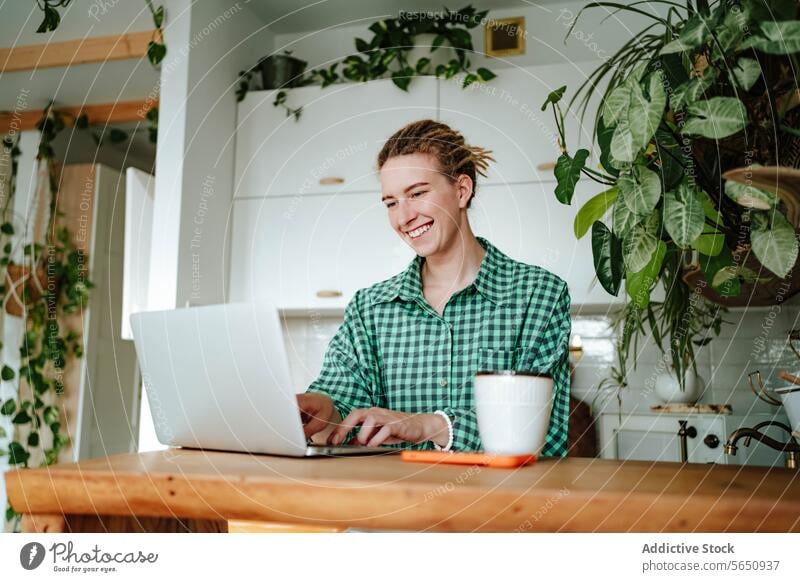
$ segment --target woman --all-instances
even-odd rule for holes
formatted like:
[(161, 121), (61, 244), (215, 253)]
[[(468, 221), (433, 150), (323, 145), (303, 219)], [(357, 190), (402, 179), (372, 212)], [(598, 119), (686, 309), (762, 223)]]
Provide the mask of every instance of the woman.
[(488, 160), (492, 159), (486, 150), (466, 145), (463, 136), (443, 123), (423, 119), (398, 130), (385, 144), (377, 157), (383, 196), (391, 227), (418, 254), (405, 271), (373, 286), (358, 290), (346, 309), (344, 321), (327, 348), (321, 374), (298, 399), (307, 437), (314, 435), (314, 442), (337, 444), (348, 441), (371, 446), (385, 445), (446, 450), (481, 450), (481, 445), (474, 408), (473, 379), (477, 370), (522, 369), (551, 373), (554, 381), (554, 404), (543, 456), (566, 455), (569, 388), (568, 349), (570, 300), (565, 282), (542, 268), (514, 261), (484, 239), (473, 234), (467, 212), (475, 193), (477, 172), (484, 176)]

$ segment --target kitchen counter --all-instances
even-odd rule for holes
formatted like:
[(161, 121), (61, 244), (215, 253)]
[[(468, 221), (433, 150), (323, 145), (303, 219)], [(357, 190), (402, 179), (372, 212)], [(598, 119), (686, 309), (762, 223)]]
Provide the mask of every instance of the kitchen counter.
[(229, 531), (231, 523), (279, 523), (314, 530), (345, 528), (425, 531), (672, 532), (710, 531), (715, 532), (800, 531), (800, 472), (785, 469), (577, 458), (545, 459), (526, 467), (510, 470), (466, 466), (405, 463), (397, 456), (302, 459), (170, 448), (166, 451), (118, 455), (45, 468), (12, 470), (4, 476), (11, 505), (23, 514), (23, 529), (30, 532), (89, 531)]

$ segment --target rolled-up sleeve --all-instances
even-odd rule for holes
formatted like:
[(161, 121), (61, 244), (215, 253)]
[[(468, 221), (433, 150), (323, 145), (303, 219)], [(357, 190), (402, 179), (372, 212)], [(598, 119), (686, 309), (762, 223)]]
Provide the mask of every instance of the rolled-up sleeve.
[(325, 394), (331, 398), (340, 415), (344, 418), (354, 409), (374, 406), (376, 401), (376, 370), (374, 350), (360, 311), (361, 305), (364, 298), (363, 290), (359, 290), (348, 304), (345, 310), (344, 320), (329, 343), (324, 358), (320, 374), (309, 386), (306, 391)]
[[(526, 351), (525, 362), (520, 362), (524, 368), (550, 374), (553, 379), (553, 403), (549, 426), (541, 456), (556, 457), (563, 457), (567, 455), (570, 385), (569, 360), (569, 339), (571, 331), (570, 305), (571, 301), (566, 283), (558, 279), (559, 285), (548, 285), (542, 296), (534, 294), (523, 331), (522, 344), (531, 348)], [(540, 324), (543, 304), (547, 307), (550, 314), (544, 326)]]

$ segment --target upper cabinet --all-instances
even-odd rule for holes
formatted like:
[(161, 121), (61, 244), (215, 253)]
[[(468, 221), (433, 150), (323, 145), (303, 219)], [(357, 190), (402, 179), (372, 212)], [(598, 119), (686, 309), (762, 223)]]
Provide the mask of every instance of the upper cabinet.
[(496, 78), (485, 84), (473, 84), (464, 89), (454, 80), (440, 81), (440, 104), (439, 119), (460, 131), (468, 143), (491, 150), (496, 161), (489, 166), (488, 179), (478, 179), (485, 184), (501, 184), (554, 180), (553, 167), (560, 153), (559, 137), (551, 107), (540, 109), (550, 93), (565, 85), (567, 90), (561, 102), (565, 117), (567, 144), (572, 154), (579, 147), (588, 147), (592, 140), (589, 132), (599, 98), (596, 94), (587, 109), (587, 125), (582, 125), (576, 112), (567, 111), (567, 103), (591, 72), (598, 66), (598, 62), (578, 62), (534, 67), (498, 69)]
[(282, 309), (343, 310), (358, 289), (369, 286), (404, 270), (415, 255), (411, 249), (390, 227), (386, 210), (377, 192), (328, 195), (298, 196), (275, 196), (259, 199), (238, 200), (234, 202), (230, 289), (232, 301), (270, 302)]
[(389, 80), (339, 84), (322, 89), (316, 86), (303, 87), (288, 91), (287, 105), (293, 108), (303, 106), (299, 121), (287, 115), (285, 109), (272, 105), (277, 91), (250, 92), (239, 106), (236, 137), (236, 173), (235, 198), (246, 198), (293, 194), (370, 191), (375, 192), (379, 190), (376, 166), (377, 153), (387, 138), (404, 125), (417, 119), (437, 117), (437, 81), (435, 77), (418, 77), (412, 82), (408, 92), (401, 91)]

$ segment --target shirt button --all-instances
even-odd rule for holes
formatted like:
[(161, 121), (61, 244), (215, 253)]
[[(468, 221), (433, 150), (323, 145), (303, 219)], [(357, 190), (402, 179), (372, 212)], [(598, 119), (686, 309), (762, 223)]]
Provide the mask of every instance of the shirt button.
[(440, 380), (440, 386), (442, 387), (446, 387), (448, 383), (447, 379), (444, 379), (444, 378)]

